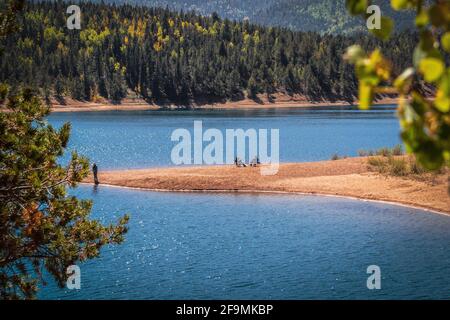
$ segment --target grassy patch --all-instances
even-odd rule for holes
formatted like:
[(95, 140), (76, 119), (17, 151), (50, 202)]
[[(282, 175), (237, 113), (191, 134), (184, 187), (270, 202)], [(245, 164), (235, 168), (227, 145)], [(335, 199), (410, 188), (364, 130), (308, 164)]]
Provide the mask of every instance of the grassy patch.
[(341, 156), (340, 156), (336, 153), (335, 152), (331, 158), (331, 160), (335, 160), (346, 159), (349, 157), (347, 155)]
[(388, 160), (388, 173), (393, 176), (406, 176), (410, 174), (411, 172), (405, 159), (389, 157)]
[(385, 160), (380, 157), (369, 157), (368, 161), (369, 165), (376, 168), (383, 169), (386, 165)]
[(402, 177), (414, 175), (422, 175), (429, 172), (419, 164), (414, 156), (409, 156), (401, 157), (390, 155), (386, 156), (377, 156), (369, 157), (368, 161), (369, 167), (373, 170), (386, 175)]
[(404, 154), (403, 150), (402, 145), (396, 145), (395, 147), (391, 149), (392, 151), (392, 155), (395, 156), (399, 156)]
[(387, 157), (392, 156), (399, 156), (404, 154), (403, 150), (402, 145), (396, 145), (395, 147), (391, 148), (385, 147), (375, 150), (359, 150), (357, 154), (361, 157), (371, 157), (376, 155), (377, 156)]

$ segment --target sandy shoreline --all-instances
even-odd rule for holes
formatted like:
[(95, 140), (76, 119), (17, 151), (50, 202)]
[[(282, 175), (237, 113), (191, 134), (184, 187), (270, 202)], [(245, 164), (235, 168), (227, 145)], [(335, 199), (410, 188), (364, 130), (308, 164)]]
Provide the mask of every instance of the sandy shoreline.
[[(215, 166), (185, 167), (108, 171), (100, 171), (99, 176), (101, 184), (120, 187), (125, 187), (155, 191), (200, 192), (285, 193), (323, 195), (345, 197), (366, 200), (400, 204), (433, 211), (440, 213), (450, 214), (450, 198), (447, 192), (448, 176), (443, 174), (427, 180), (410, 178), (388, 177), (369, 171), (366, 158), (349, 158), (344, 160), (303, 163), (293, 163), (281, 164), (278, 174), (271, 176), (262, 176), (259, 168), (237, 168), (233, 166)], [(90, 183), (93, 177), (89, 177), (85, 182)]]
[[(294, 99), (280, 98), (271, 102), (266, 99), (262, 99), (259, 103), (253, 100), (247, 99), (236, 101), (230, 101), (214, 103), (207, 102), (203, 103), (195, 103), (188, 107), (188, 109), (253, 109), (276, 108), (290, 108), (334, 106), (349, 106), (350, 104), (344, 101), (310, 101), (303, 98)], [(158, 110), (173, 110), (186, 109), (186, 106), (168, 105), (164, 105), (150, 104), (140, 99), (126, 99), (120, 104), (113, 104), (105, 101), (97, 103), (89, 102), (83, 102), (70, 100), (64, 105), (53, 103), (51, 109), (52, 112), (73, 112), (112, 111), (135, 111)], [(384, 98), (375, 102), (374, 105), (393, 104), (397, 104), (396, 98)]]

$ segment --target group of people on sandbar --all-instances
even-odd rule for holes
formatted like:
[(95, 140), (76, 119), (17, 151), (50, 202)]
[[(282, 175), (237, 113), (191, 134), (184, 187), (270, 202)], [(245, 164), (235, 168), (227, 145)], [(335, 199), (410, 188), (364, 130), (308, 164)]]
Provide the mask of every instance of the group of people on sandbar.
[(260, 157), (255, 157), (248, 165), (239, 158), (237, 156), (234, 161), (235, 166), (238, 167), (245, 167), (249, 166), (252, 167), (256, 167), (261, 164), (259, 158)]

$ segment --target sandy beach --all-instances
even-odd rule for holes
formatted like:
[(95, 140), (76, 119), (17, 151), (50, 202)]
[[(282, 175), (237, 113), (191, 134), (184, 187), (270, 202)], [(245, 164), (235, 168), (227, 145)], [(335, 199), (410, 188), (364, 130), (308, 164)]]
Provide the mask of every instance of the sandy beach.
[[(262, 176), (259, 168), (237, 168), (233, 166), (210, 166), (163, 168), (99, 172), (100, 183), (107, 185), (138, 188), (156, 191), (201, 192), (262, 192), (295, 193), (339, 196), (396, 203), (436, 211), (442, 213), (450, 214), (450, 198), (447, 191), (448, 185), (448, 174), (443, 174), (425, 179), (418, 177), (399, 177), (385, 176), (371, 171), (367, 163), (367, 158), (349, 158), (340, 160), (303, 163), (291, 163), (281, 164), (278, 173), (272, 176)], [(88, 177), (85, 182), (90, 183), (93, 177)]]

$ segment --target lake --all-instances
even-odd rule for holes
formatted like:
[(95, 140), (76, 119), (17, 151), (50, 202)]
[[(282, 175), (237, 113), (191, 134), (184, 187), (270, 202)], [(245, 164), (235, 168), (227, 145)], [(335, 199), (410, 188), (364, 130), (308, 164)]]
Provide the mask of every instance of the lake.
[(280, 129), (280, 162), (289, 162), (329, 160), (334, 154), (356, 156), (359, 149), (374, 149), (384, 147), (392, 147), (400, 143), (399, 126), (394, 109), (389, 106), (382, 106), (370, 111), (361, 111), (350, 107), (330, 108), (261, 109), (251, 110), (177, 111), (125, 111), (70, 113), (52, 113), (49, 118), (50, 122), (56, 126), (61, 126), (65, 121), (70, 121), (73, 128), (69, 147), (88, 157), (102, 169), (145, 168), (155, 166), (168, 166), (173, 165), (170, 157), (172, 148), (177, 144), (170, 139), (173, 131), (179, 128), (183, 128), (193, 131), (194, 120), (202, 120), (204, 129), (217, 128), (223, 132), (227, 129)]
[[(58, 299), (378, 299), (409, 299), (450, 298), (450, 218), (413, 209), (389, 205), (326, 197), (279, 195), (191, 194), (157, 193), (100, 186), (96, 193), (92, 187), (84, 186), (74, 192), (81, 197), (94, 199), (93, 216), (106, 222), (115, 221), (120, 214), (131, 212), (130, 230), (123, 245), (106, 247), (101, 257), (81, 265), (81, 291), (59, 290), (52, 283), (40, 293), (39, 298)], [(366, 272), (368, 265), (378, 265), (382, 271), (381, 290), (368, 290), (366, 286), (368, 276)]]
[[(95, 201), (92, 216), (105, 222), (116, 221), (120, 214), (131, 213), (130, 230), (123, 245), (104, 247), (101, 257), (81, 264), (81, 290), (58, 289), (52, 281), (39, 294), (39, 298), (54, 299), (407, 299), (449, 299), (450, 288), (450, 217), (399, 206), (340, 198), (292, 195), (161, 193), (100, 186), (97, 190), (90, 186), (81, 186), (70, 193)], [(66, 121), (72, 122), (73, 132), (70, 147), (98, 162), (101, 169), (135, 168), (170, 165), (171, 133), (176, 128), (192, 128), (194, 120), (203, 120), (205, 127), (226, 128), (280, 128), (280, 161), (308, 161), (329, 159), (333, 153), (355, 155), (358, 149), (372, 149), (400, 143), (398, 122), (392, 107), (379, 107), (375, 110), (362, 112), (347, 108), (294, 109), (231, 111), (182, 111), (74, 113), (51, 114), (49, 121), (57, 126)], [(381, 268), (381, 290), (368, 290), (366, 284), (369, 275), (366, 271), (371, 264)]]

